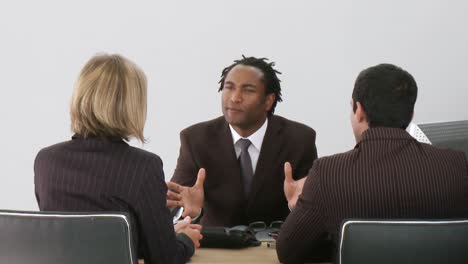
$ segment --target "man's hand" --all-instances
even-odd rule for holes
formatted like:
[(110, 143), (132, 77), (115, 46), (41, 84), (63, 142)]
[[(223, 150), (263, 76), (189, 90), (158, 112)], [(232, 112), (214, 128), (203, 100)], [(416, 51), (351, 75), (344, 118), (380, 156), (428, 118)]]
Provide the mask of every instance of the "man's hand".
[(174, 227), (176, 233), (181, 233), (185, 234), (191, 239), (194, 244), (195, 248), (199, 248), (200, 244), (199, 239), (200, 241), (203, 237), (201, 233), (202, 226), (197, 224), (190, 224), (192, 219), (188, 216), (184, 218), (184, 220), (178, 222)]
[(174, 229), (176, 233), (180, 233), (181, 231), (187, 227), (201, 231), (202, 227), (201, 225), (197, 224), (191, 224), (191, 218), (188, 216), (181, 221), (179, 221), (175, 226), (174, 224)]
[(290, 163), (289, 162), (285, 162), (284, 167), (285, 178), (284, 183), (284, 191), (286, 198), (288, 202), (288, 205), (291, 210), (296, 206), (296, 203), (300, 194), (302, 193), (302, 189), (304, 184), (307, 177), (303, 177), (302, 179), (296, 181), (293, 179), (292, 172), (292, 168)]
[(167, 198), (168, 196), (167, 205), (169, 207), (184, 207), (183, 217), (188, 216), (194, 218), (198, 216), (203, 205), (204, 201), (204, 189), (203, 185), (205, 180), (206, 172), (205, 174), (205, 169), (201, 168), (198, 173), (197, 180), (195, 184), (191, 187), (183, 186), (173, 182), (167, 182), (168, 189)]

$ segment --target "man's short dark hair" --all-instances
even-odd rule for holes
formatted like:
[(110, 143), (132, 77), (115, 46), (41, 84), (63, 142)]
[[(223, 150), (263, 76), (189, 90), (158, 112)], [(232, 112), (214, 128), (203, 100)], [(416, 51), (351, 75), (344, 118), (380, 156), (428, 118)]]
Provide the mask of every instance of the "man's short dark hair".
[(356, 111), (356, 102), (360, 102), (363, 108), (370, 127), (392, 127), (406, 129), (412, 118), (417, 95), (417, 84), (411, 74), (397, 66), (390, 64), (379, 64), (379, 65), (363, 70), (358, 76), (355, 83), (352, 98), (354, 102), (353, 111)]
[(273, 114), (277, 103), (282, 101), (281, 92), (281, 88), (280, 81), (277, 75), (282, 73), (272, 67), (276, 64), (273, 62), (267, 62), (269, 59), (265, 58), (245, 57), (243, 54), (242, 59), (234, 61), (234, 63), (222, 70), (221, 78), (219, 82), (220, 86), (218, 92), (223, 90), (224, 81), (227, 75), (231, 69), (238, 65), (252, 66), (260, 70), (263, 74), (263, 80), (265, 88), (266, 95), (273, 93), (275, 94), (275, 99), (269, 112), (268, 111), (269, 116)]

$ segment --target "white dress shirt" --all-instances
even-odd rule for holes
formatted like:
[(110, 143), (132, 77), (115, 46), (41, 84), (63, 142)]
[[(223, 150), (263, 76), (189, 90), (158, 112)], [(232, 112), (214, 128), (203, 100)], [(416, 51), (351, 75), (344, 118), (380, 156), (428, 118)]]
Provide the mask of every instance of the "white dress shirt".
[(268, 123), (268, 119), (266, 119), (263, 125), (256, 131), (250, 136), (245, 138), (239, 135), (231, 125), (229, 124), (233, 140), (233, 142), (237, 158), (239, 158), (241, 151), (241, 149), (237, 141), (242, 138), (250, 140), (251, 144), (248, 149), (249, 154), (252, 162), (253, 173), (255, 173), (256, 167), (258, 160), (262, 144), (266, 131)]

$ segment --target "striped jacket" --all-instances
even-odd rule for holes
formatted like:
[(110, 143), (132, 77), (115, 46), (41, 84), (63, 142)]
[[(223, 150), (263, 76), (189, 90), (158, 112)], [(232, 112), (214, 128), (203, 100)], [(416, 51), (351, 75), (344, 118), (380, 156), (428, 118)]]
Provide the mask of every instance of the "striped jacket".
[(124, 211), (130, 213), (133, 217), (135, 226), (134, 230), (139, 239), (139, 248), (140, 256), (144, 258), (146, 263), (184, 263), (194, 254), (194, 245), (190, 238), (184, 234), (175, 235), (172, 219), (166, 205), (166, 196), (167, 188), (164, 178), (161, 159), (155, 154), (131, 146), (119, 139), (110, 139), (106, 140), (95, 138), (84, 139), (74, 135), (72, 140), (61, 143), (42, 149), (37, 155), (34, 166), (35, 178), (35, 190), (39, 208), (46, 211)]
[(323, 255), (323, 247), (320, 246), (325, 236), (338, 237), (340, 225), (345, 218), (393, 218), (415, 219), (458, 218), (468, 217), (468, 167), (466, 159), (462, 152), (438, 148), (418, 142), (409, 135), (405, 130), (396, 128), (371, 128), (364, 132), (359, 143), (350, 151), (316, 160), (309, 173), (296, 207), (288, 217), (280, 233), (277, 243), (277, 252), (281, 262), (289, 263), (303, 262), (316, 256)]

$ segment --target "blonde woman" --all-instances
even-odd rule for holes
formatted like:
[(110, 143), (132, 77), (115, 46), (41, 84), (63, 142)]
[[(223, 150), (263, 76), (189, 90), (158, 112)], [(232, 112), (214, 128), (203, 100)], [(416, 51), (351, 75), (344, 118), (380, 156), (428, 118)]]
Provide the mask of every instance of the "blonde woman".
[(47, 211), (125, 211), (131, 214), (136, 223), (140, 257), (144, 258), (146, 263), (184, 263), (194, 254), (194, 248), (199, 246), (200, 234), (200, 227), (183, 223), (176, 227), (176, 235), (166, 203), (167, 189), (164, 178), (161, 159), (155, 154), (130, 146), (125, 142), (132, 138), (145, 142), (143, 134), (147, 107), (147, 84), (145, 75), (139, 67), (127, 59), (119, 55), (109, 55), (103, 54), (91, 58), (81, 71), (73, 96), (71, 106), (71, 128), (74, 134), (71, 140), (42, 149), (37, 155), (34, 166), (35, 176), (35, 190), (39, 209)]

